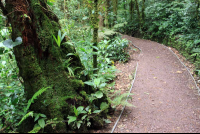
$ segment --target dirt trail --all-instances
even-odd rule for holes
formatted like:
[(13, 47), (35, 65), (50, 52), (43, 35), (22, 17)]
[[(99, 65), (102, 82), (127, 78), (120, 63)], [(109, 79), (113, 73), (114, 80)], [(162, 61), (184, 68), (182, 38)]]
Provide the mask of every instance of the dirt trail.
[(178, 60), (168, 49), (157, 43), (148, 40), (144, 40), (128, 36), (123, 36), (134, 43), (133, 44), (141, 48), (142, 52), (139, 59), (139, 65), (137, 74), (135, 82), (133, 88), (132, 93), (134, 93), (131, 103), (136, 106), (136, 108), (130, 107), (126, 107), (124, 112), (114, 132), (115, 133), (129, 132), (134, 133), (147, 133), (145, 132), (156, 133), (160, 132), (169, 133), (175, 132), (182, 133), (195, 133), (200, 132), (200, 98), (197, 94), (197, 90), (195, 89), (195, 85), (192, 79), (189, 75), (187, 71), (184, 67)]

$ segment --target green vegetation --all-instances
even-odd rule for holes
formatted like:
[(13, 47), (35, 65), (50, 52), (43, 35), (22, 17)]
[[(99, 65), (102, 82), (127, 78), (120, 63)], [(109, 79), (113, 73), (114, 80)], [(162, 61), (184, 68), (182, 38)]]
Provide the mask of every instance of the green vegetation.
[(200, 75), (200, 9), (198, 0), (161, 0), (126, 0), (53, 0), (40, 0), (40, 4), (35, 0), (20, 0), (17, 2), (0, 1), (0, 103), (0, 132), (28, 132), (32, 133), (41, 132), (86, 132), (88, 129), (103, 126), (110, 122), (108, 113), (119, 105), (124, 105), (133, 106), (125, 101), (128, 93), (122, 94), (114, 91), (114, 82), (116, 70), (114, 65), (115, 61), (126, 62), (130, 59), (127, 51), (128, 45), (128, 41), (121, 38), (120, 33), (157, 41), (176, 48), (189, 60), (196, 65), (196, 75)]

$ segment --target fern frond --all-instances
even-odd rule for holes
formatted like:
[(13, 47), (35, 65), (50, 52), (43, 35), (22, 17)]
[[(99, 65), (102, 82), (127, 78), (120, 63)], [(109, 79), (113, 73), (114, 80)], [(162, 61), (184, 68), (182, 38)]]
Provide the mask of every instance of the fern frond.
[(40, 131), (41, 127), (39, 126), (37, 127), (36, 127), (32, 130), (29, 132), (27, 133), (38, 133)]
[(18, 126), (25, 120), (29, 117), (31, 117), (29, 116), (33, 117), (33, 111), (32, 111), (28, 113), (24, 116), (23, 117), (19, 123), (18, 122)]
[(28, 102), (28, 103), (27, 107), (25, 111), (26, 113), (29, 108), (32, 102), (33, 103), (34, 103), (34, 99), (37, 99), (37, 97), (47, 90), (47, 89), (51, 87), (46, 87), (45, 89), (43, 86), (43, 88), (36, 92), (33, 96)]

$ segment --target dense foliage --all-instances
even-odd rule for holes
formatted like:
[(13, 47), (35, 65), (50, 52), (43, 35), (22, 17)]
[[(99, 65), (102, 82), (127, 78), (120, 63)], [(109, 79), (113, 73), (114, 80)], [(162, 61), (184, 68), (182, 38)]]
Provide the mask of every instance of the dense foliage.
[[(196, 74), (200, 74), (200, 31), (200, 10), (199, 6), (200, 2), (197, 0), (171, 0), (169, 3), (169, 0), (161, 0), (163, 1), (155, 0), (150, 0), (146, 1), (138, 0), (132, 1), (132, 0), (126, 3), (122, 2), (127, 6), (126, 10), (120, 10), (125, 12), (118, 15), (118, 22), (119, 24), (115, 26), (115, 29), (120, 32), (140, 37), (157, 41), (173, 47), (180, 51), (185, 57), (196, 65)], [(130, 16), (133, 14), (127, 14), (125, 17), (124, 13), (126, 13), (133, 8), (134, 8), (132, 12), (134, 12), (133, 17)], [(137, 10), (137, 6), (136, 1), (138, 1), (140, 15), (138, 18)], [(144, 14), (144, 18), (143, 19), (142, 14)], [(124, 8), (122, 7), (119, 5), (120, 8)], [(145, 10), (142, 9), (145, 7)]]

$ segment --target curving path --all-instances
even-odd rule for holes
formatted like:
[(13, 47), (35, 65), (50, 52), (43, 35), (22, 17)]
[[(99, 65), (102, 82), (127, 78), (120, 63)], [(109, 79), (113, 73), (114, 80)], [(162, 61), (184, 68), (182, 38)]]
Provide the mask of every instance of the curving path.
[(152, 41), (140, 39), (128, 36), (123, 36), (134, 43), (133, 44), (141, 48), (143, 52), (142, 53), (139, 58), (139, 65), (137, 74), (135, 82), (133, 88), (132, 93), (134, 93), (131, 103), (137, 107), (126, 107), (124, 112), (114, 132), (114, 133), (118, 132), (120, 133), (124, 132), (139, 133), (148, 133), (146, 132), (155, 133), (175, 133), (173, 132), (182, 133), (195, 133), (200, 132), (200, 98), (197, 94), (194, 82), (185, 68), (171, 52), (160, 44)]

